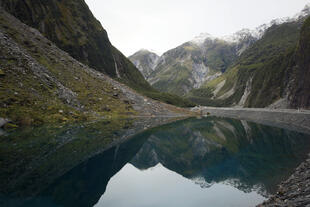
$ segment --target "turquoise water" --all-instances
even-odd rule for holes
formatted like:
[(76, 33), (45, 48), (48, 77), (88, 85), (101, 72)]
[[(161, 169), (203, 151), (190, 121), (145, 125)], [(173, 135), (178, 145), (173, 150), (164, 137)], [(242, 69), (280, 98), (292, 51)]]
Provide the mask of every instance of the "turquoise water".
[[(23, 171), (10, 170), (11, 166), (9, 161), (4, 162), (5, 148), (0, 148), (0, 183), (0, 206), (75, 206), (120, 207), (124, 206), (141, 207), (173, 206), (180, 207), (187, 206), (198, 207), (202, 206), (219, 207), (229, 206), (233, 207), (254, 206), (267, 199), (269, 195), (275, 192), (278, 184), (289, 176), (298, 165), (306, 158), (310, 148), (310, 136), (296, 132), (233, 119), (219, 118), (209, 118), (201, 119), (189, 119), (175, 122), (141, 132), (133, 136), (130, 140), (114, 146), (100, 152), (100, 145), (105, 130), (90, 125), (65, 129), (61, 129), (61, 133), (55, 133), (56, 128), (48, 132), (53, 134), (44, 136), (53, 137), (57, 140), (69, 140), (66, 145), (55, 148), (53, 153), (48, 153), (35, 159), (23, 160)], [(77, 144), (75, 137), (79, 137), (79, 144), (84, 138), (91, 144), (96, 143), (92, 148)], [(32, 141), (26, 144), (33, 147), (37, 145)], [(35, 131), (38, 137), (43, 135)], [(65, 150), (61, 148), (70, 145)]]

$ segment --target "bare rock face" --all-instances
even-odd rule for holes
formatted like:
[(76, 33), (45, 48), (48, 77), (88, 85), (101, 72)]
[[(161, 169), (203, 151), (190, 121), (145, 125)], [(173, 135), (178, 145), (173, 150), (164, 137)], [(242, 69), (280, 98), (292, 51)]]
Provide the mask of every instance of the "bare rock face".
[(154, 87), (161, 91), (173, 93), (179, 95), (184, 95), (194, 88), (198, 88), (207, 81), (209, 81), (215, 78), (222, 73), (237, 55), (236, 54), (227, 42), (223, 43), (218, 40), (207, 39), (203, 44), (198, 44), (195, 42), (188, 42), (163, 54), (159, 59), (154, 72), (150, 74), (148, 80), (151, 84)]
[(150, 76), (150, 75), (155, 69), (157, 65), (159, 58), (159, 57), (156, 53), (146, 50), (142, 49), (137, 52), (129, 57), (129, 58), (134, 65), (136, 66), (146, 79)]
[(308, 54), (310, 54), (310, 17), (305, 22), (301, 30), (300, 38), (297, 49), (296, 54), (296, 65), (292, 67), (293, 73), (291, 76), (293, 83), (291, 90), (291, 105), (295, 108), (305, 108), (310, 109), (310, 95), (309, 90), (310, 92), (310, 59)]

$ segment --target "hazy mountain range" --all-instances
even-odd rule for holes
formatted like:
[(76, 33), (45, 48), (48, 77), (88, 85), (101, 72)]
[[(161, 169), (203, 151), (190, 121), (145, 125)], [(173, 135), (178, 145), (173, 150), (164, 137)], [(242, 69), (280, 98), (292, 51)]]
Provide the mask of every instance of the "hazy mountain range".
[[(159, 58), (152, 53), (145, 50), (136, 53), (129, 58), (139, 69), (151, 85), (159, 90), (188, 97), (192, 101), (200, 105), (229, 106), (265, 107), (274, 104), (270, 107), (278, 107), (285, 108), (299, 105), (303, 107), (309, 106), (309, 97), (303, 92), (299, 95), (293, 95), (301, 89), (296, 89), (296, 73), (299, 73), (296, 67), (290, 65), (297, 54), (301, 52), (297, 50), (298, 46), (307, 44), (300, 34), (301, 27), (310, 13), (310, 6), (306, 5), (304, 9), (293, 17), (273, 20), (269, 23), (258, 26), (255, 30), (245, 29), (241, 30), (229, 36), (219, 37), (214, 37), (204, 32), (192, 40), (166, 52)], [(303, 100), (303, 104), (295, 102), (297, 96)], [(305, 84), (299, 88), (308, 87), (306, 81), (298, 80)], [(152, 59), (152, 65), (147, 65), (148, 59)], [(144, 70), (148, 71), (146, 76)], [(306, 30), (306, 23), (303, 32)], [(290, 60), (290, 63), (284, 63)], [(155, 59), (149, 56), (156, 57)]]

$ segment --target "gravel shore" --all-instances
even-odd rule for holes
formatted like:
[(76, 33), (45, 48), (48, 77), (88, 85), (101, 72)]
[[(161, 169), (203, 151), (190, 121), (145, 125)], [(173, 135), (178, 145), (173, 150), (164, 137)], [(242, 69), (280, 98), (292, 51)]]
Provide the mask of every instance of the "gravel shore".
[(204, 116), (205, 115), (220, 116), (241, 119), (267, 125), (278, 127), (303, 133), (310, 134), (310, 110), (282, 109), (276, 109), (254, 108), (226, 108), (204, 107), (199, 108)]

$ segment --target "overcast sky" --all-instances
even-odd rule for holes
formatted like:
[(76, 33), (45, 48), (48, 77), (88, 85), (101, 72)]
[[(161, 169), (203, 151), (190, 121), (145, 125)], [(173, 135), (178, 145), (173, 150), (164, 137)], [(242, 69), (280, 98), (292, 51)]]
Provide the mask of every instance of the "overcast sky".
[(291, 16), (303, 9), (306, 4), (310, 2), (309, 0), (129, 0), (85, 0), (93, 13), (107, 31), (111, 42), (115, 46), (127, 56), (131, 55), (138, 50), (143, 48), (155, 51), (160, 54), (181, 44), (192, 39), (201, 33), (209, 33), (214, 36), (219, 36), (228, 35), (237, 31), (243, 28), (248, 28), (252, 29), (264, 23), (269, 23), (272, 19)]

